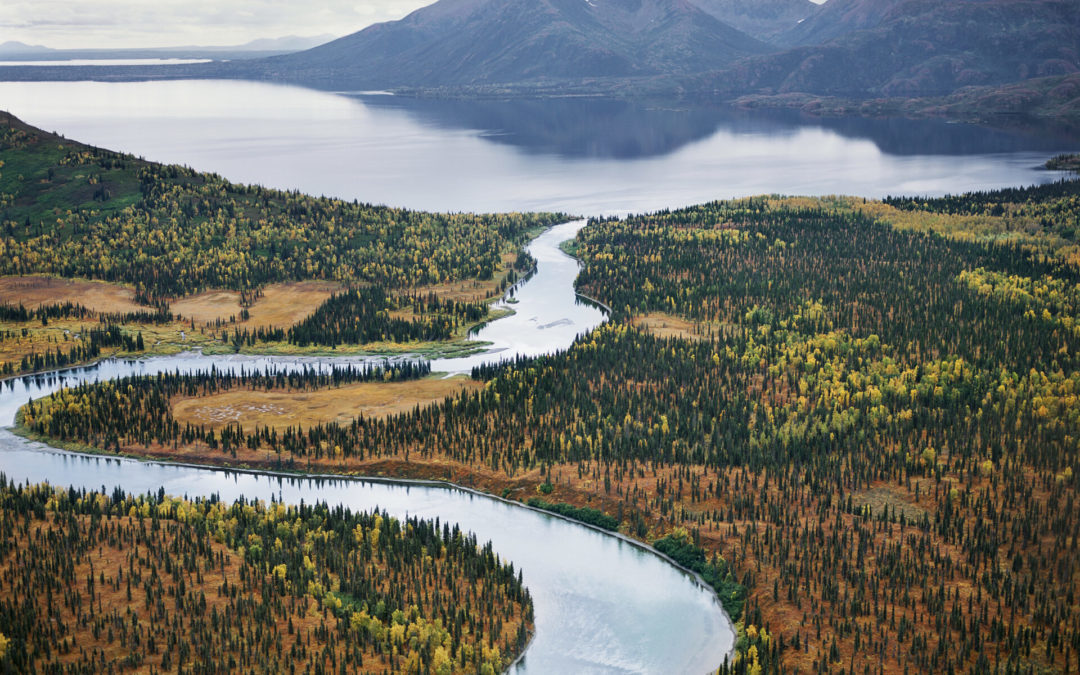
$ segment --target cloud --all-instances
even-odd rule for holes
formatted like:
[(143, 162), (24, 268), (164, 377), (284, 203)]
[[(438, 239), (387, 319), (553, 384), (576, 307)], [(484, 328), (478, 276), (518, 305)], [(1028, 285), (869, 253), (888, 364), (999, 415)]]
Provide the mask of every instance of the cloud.
[(293, 35), (348, 34), (376, 22), (398, 19), (433, 0), (314, 0), (307, 2), (296, 0), (92, 0), (3, 0), (0, 4), (0, 42), (12, 40), (58, 48), (101, 48), (239, 44), (255, 39)]

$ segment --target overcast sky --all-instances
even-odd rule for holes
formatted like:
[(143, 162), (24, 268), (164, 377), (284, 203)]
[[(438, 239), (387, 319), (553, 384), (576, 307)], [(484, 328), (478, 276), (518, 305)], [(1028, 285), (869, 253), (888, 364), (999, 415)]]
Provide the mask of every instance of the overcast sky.
[(289, 35), (310, 36), (329, 34), (340, 37), (377, 22), (398, 19), (435, 0), (0, 0), (0, 42), (15, 41), (55, 48), (104, 48), (235, 45), (261, 38), (275, 38)]
[(397, 19), (435, 0), (0, 0), (0, 42), (15, 41), (57, 48), (106, 48), (241, 44), (254, 39), (295, 35), (308, 36), (326, 34), (345, 35), (377, 22)]

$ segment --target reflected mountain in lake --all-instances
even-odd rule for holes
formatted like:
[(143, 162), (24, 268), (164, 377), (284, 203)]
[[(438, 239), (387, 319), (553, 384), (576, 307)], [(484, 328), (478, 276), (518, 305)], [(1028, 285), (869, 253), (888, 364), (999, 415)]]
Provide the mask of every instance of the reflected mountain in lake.
[(727, 198), (769, 193), (808, 195), (847, 194), (868, 197), (904, 194), (942, 194), (1045, 182), (1062, 175), (1037, 169), (1050, 155), (1079, 149), (1076, 140), (1060, 133), (1029, 134), (933, 120), (816, 119), (791, 111), (742, 110), (716, 106), (578, 98), (523, 100), (438, 100), (335, 93), (259, 82), (209, 81), (93, 82), (0, 82), (0, 105), (30, 124), (102, 147), (223, 175), (236, 182), (431, 211), (555, 211), (586, 216), (648, 212)]
[(367, 106), (398, 111), (409, 115), (422, 124), (444, 129), (478, 131), (488, 141), (511, 146), (531, 154), (550, 154), (565, 158), (636, 159), (665, 155), (721, 131), (742, 135), (791, 136), (808, 127), (820, 128), (854, 140), (870, 140), (884, 153), (903, 156), (992, 154), (1031, 151), (1053, 151), (1079, 142), (1080, 136), (1044, 125), (1009, 131), (932, 119), (845, 117), (820, 118), (789, 110), (758, 110), (716, 105), (666, 105), (656, 102), (590, 98), (481, 100), (412, 98), (382, 95), (364, 95), (357, 97)]

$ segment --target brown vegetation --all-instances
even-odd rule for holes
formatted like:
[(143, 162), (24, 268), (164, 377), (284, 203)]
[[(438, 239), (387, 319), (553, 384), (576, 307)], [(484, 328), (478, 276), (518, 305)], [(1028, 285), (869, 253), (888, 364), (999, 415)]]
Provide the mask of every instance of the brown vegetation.
[(8, 276), (0, 277), (0, 304), (22, 305), (30, 309), (44, 305), (69, 303), (81, 305), (96, 312), (107, 313), (122, 313), (146, 311), (146, 307), (135, 302), (135, 291), (121, 285), (98, 281), (67, 279), (42, 275), (29, 275), (25, 276)]
[(463, 390), (476, 390), (482, 385), (474, 380), (459, 377), (451, 378), (431, 377), (426, 379), (394, 382), (362, 382), (329, 389), (294, 391), (272, 390), (268, 391), (234, 390), (198, 397), (176, 397), (172, 403), (173, 414), (180, 424), (204, 425), (216, 429), (232, 424), (239, 424), (246, 429), (253, 430), (257, 427), (283, 428), (332, 422), (346, 423), (359, 416), (380, 418), (404, 412), (442, 400)]
[(262, 289), (258, 298), (248, 309), (250, 318), (243, 322), (240, 317), (243, 309), (239, 292), (224, 290), (207, 291), (172, 301), (171, 306), (173, 313), (187, 320), (193, 320), (198, 324), (235, 319), (239, 325), (255, 328), (281, 327), (286, 328), (306, 318), (319, 305), (334, 293), (344, 289), (340, 283), (321, 281), (304, 281), (272, 284)]
[(653, 312), (633, 317), (631, 322), (635, 327), (662, 338), (667, 337), (696, 340), (702, 340), (709, 339), (707, 333), (709, 328), (708, 324), (701, 324), (676, 316), (657, 312)]
[(531, 600), (512, 571), (473, 538), (414, 519), (404, 523), (384, 516), (313, 507), (180, 500), (160, 495), (131, 498), (116, 490), (112, 495), (55, 489), (46, 485), (17, 488), (5, 483), (0, 489), (0, 623), (9, 641), (0, 662), (5, 672), (281, 672), (298, 669), (308, 672), (493, 672), (504, 667), (525, 644), (531, 625)]

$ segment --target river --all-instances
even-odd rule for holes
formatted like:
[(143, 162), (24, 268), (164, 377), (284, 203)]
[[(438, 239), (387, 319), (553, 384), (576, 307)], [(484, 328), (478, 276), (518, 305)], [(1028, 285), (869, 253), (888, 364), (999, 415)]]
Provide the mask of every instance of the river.
[[(155, 492), (162, 485), (169, 494), (192, 497), (216, 494), (229, 501), (240, 496), (293, 502), (321, 500), (358, 509), (380, 508), (400, 517), (408, 515), (459, 523), (520, 568), (535, 601), (536, 635), (514, 673), (704, 673), (719, 666), (734, 646), (733, 628), (712, 592), (657, 555), (633, 543), (572, 522), (483, 495), (446, 486), (329, 478), (306, 478), (239, 472), (69, 453), (15, 436), (10, 430), (16, 410), (29, 399), (81, 382), (168, 371), (192, 372), (213, 367), (235, 371), (274, 368), (328, 367), (333, 363), (362, 361), (366, 359), (295, 358), (187, 354), (134, 361), (108, 359), (94, 366), (8, 380), (0, 390), (0, 468), (10, 479), (109, 490), (117, 484), (132, 493)], [(536, 273), (515, 291), (514, 315), (489, 324), (473, 338), (491, 343), (481, 355), (433, 362), (436, 371), (465, 372), (477, 363), (546, 352), (567, 347), (576, 336), (602, 323), (604, 314), (589, 303), (579, 303), (572, 286), (579, 263), (559, 250), (558, 243), (573, 236), (585, 223), (575, 222), (551, 228), (531, 243), (528, 250), (538, 261)]]

